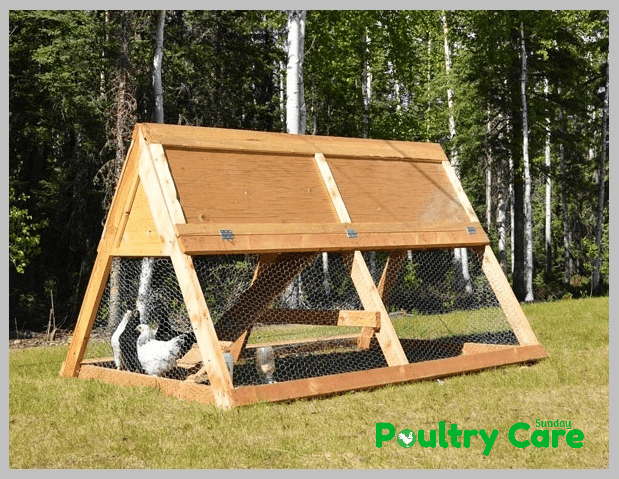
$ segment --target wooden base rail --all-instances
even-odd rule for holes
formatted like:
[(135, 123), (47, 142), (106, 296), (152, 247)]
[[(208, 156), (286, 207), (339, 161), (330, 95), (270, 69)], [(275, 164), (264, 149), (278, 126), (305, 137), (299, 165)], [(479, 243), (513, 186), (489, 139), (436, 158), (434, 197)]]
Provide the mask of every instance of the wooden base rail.
[[(532, 346), (522, 346), (504, 347), (500, 349), (417, 363), (305, 379), (295, 380), (263, 385), (237, 387), (229, 392), (229, 407), (242, 406), (264, 401), (282, 401), (328, 395), (353, 390), (365, 389), (383, 386), (390, 384), (417, 381), (479, 371), (487, 368), (517, 364), (544, 358), (548, 355), (540, 344)], [(97, 366), (95, 359), (82, 363), (79, 379), (96, 379), (115, 384), (126, 386), (142, 385), (157, 388), (165, 395), (212, 405), (216, 404), (212, 388), (207, 385), (197, 384), (193, 382), (162, 378)]]

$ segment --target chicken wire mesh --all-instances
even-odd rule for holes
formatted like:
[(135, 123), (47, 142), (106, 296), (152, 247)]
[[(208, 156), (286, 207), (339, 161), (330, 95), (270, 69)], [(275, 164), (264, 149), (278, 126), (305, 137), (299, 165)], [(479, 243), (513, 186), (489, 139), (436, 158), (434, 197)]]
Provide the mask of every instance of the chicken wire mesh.
[[(363, 311), (363, 307), (350, 274), (352, 255), (344, 253), (281, 253), (283, 254), (193, 256), (194, 265), (222, 350), (243, 346), (232, 368), (233, 384), (238, 387), (380, 368), (388, 365), (382, 350), (371, 329), (341, 324), (339, 312)], [(407, 359), (411, 363), (460, 355), (464, 343), (505, 344), (518, 345), (517, 340), (482, 269), (478, 256), (471, 250), (444, 250), (364, 253), (364, 259), (379, 290)], [(114, 358), (98, 364), (106, 367), (208, 384), (181, 291), (171, 261), (167, 258), (115, 258), (93, 327), (93, 336), (101, 340), (88, 343), (85, 358)], [(360, 336), (372, 337), (369, 341), (359, 340)]]

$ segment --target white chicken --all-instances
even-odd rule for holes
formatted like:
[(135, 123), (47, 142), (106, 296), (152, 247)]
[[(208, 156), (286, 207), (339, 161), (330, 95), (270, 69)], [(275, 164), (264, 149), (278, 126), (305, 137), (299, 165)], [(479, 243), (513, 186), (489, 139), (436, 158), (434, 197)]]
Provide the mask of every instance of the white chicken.
[(175, 367), (177, 360), (184, 354), (186, 342), (195, 341), (189, 334), (182, 334), (167, 341), (163, 341), (155, 339), (155, 332), (148, 324), (139, 324), (135, 329), (141, 333), (137, 340), (137, 353), (139, 361), (143, 369), (147, 374), (155, 376), (160, 376), (166, 373)]

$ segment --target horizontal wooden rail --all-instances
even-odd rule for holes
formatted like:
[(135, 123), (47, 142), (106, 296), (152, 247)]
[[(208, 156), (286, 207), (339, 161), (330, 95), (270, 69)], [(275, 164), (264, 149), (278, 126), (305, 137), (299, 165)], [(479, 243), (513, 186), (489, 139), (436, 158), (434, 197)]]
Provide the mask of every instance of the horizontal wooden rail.
[(370, 327), (376, 329), (380, 329), (380, 313), (376, 312), (351, 310), (309, 310), (267, 309), (257, 318), (257, 323), (276, 324), (294, 324), (313, 325), (336, 326), (351, 326)]
[[(479, 223), (464, 223), (426, 230), (407, 223), (383, 224), (375, 223), (317, 224), (210, 224), (195, 224), (175, 225), (179, 243), (184, 253), (193, 255), (225, 253), (271, 253), (313, 251), (348, 251), (361, 250), (368, 251), (386, 249), (416, 249), (462, 247), (477, 247), (489, 244), (488, 238)], [(466, 227), (473, 227), (475, 232), (471, 234)], [(230, 232), (231, 235), (223, 236), (222, 231)]]
[(255, 154), (313, 156), (317, 152), (323, 153), (327, 158), (332, 157), (358, 159), (376, 159), (439, 163), (447, 159), (440, 145), (426, 142), (406, 142), (392, 140), (315, 136), (268, 132), (214, 128), (150, 124), (140, 124), (147, 142), (162, 144), (166, 148), (175, 148), (230, 152), (234, 151)]
[[(341, 234), (346, 236), (347, 230), (353, 229), (358, 233), (395, 233), (448, 232), (464, 232), (472, 237), (485, 236), (485, 232), (479, 222), (446, 222), (439, 224), (425, 225), (402, 222), (398, 223), (196, 223), (176, 224), (175, 229), (177, 236), (214, 236), (221, 237), (221, 230), (229, 230), (235, 235), (271, 235), (302, 234)], [(475, 228), (475, 234), (468, 233), (467, 227)]]
[[(241, 406), (263, 401), (282, 401), (328, 395), (347, 391), (378, 387), (391, 384), (443, 377), (495, 367), (521, 363), (544, 358), (548, 355), (540, 344), (533, 346), (514, 346), (500, 349), (417, 363), (296, 380), (264, 385), (236, 387), (230, 393), (230, 406)], [(79, 374), (80, 379), (99, 379), (110, 383), (129, 386), (145, 385), (159, 389), (164, 395), (215, 405), (213, 390), (210, 386), (189, 381), (182, 381), (117, 370), (93, 364), (94, 360), (82, 364)]]

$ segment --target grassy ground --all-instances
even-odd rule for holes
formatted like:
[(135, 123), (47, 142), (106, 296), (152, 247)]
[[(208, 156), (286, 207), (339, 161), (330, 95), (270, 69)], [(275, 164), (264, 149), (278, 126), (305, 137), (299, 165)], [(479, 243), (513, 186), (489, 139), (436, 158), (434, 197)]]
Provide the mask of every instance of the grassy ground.
[[(60, 378), (58, 374), (67, 346), (13, 350), (9, 351), (9, 467), (14, 468), (374, 468), (609, 468), (609, 302), (607, 297), (524, 306), (525, 312), (550, 357), (534, 365), (506, 367), (434, 381), (405, 384), (312, 400), (262, 404), (222, 411), (214, 407), (173, 399), (145, 387), (123, 387), (100, 382)], [(499, 430), (498, 437), (489, 455), (483, 455), (484, 441), (474, 436), (469, 447), (401, 448), (394, 438), (378, 449), (375, 444), (376, 422), (389, 422), (398, 430), (438, 430), (440, 421), (466, 429)], [(535, 419), (568, 420), (584, 433), (583, 448), (574, 449), (561, 442), (557, 448), (515, 448), (508, 440), (508, 429), (517, 422), (527, 422), (535, 430)], [(518, 432), (517, 439), (525, 439), (524, 431)]]

